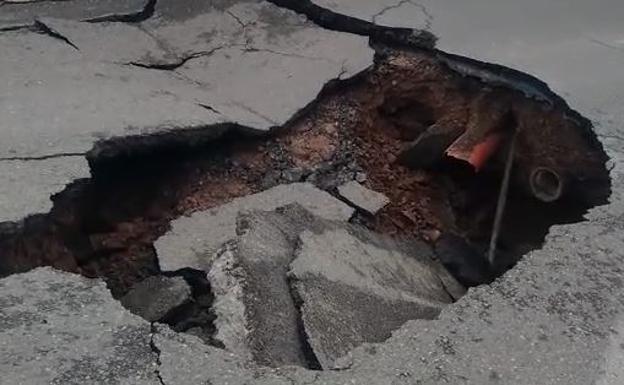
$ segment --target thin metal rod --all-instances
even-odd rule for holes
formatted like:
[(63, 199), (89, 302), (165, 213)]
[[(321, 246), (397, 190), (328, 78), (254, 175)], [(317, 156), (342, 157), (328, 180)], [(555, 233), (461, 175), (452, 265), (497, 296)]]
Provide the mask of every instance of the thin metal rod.
[(514, 132), (510, 143), (508, 155), (506, 160), (504, 174), (498, 198), (494, 223), (488, 251), (488, 259), (491, 265), (493, 265), (496, 257), (496, 249), (501, 226), (502, 221), (507, 199), (510, 179), (513, 162), (515, 147), (517, 132)]

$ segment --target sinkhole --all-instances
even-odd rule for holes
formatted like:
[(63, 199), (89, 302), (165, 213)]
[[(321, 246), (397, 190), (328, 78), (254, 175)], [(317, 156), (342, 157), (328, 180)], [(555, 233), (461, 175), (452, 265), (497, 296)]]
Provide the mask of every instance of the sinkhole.
[[(93, 178), (76, 181), (54, 197), (51, 213), (27, 218), (20, 224), (0, 224), (0, 275), (4, 276), (45, 265), (105, 280), (115, 298), (149, 320), (168, 323), (174, 330), (194, 334), (213, 346), (229, 349), (265, 366), (295, 364), (314, 369), (330, 369), (335, 358), (362, 342), (382, 342), (408, 318), (436, 319), (440, 307), (460, 298), (463, 288), (489, 283), (514, 266), (527, 252), (541, 247), (551, 225), (581, 221), (589, 208), (606, 203), (611, 190), (605, 154), (588, 122), (559, 101), (536, 100), (508, 87), (491, 85), (453, 71), (433, 53), (386, 48), (377, 55), (375, 65), (355, 78), (327, 85), (319, 97), (286, 125), (263, 135), (235, 125), (221, 127), (218, 139), (198, 129), (178, 134), (120, 139), (99, 143), (89, 155)], [(271, 214), (246, 213), (237, 217), (236, 230), (241, 242), (225, 242), (205, 268), (192, 267), (163, 271), (154, 245), (177, 218), (220, 207), (238, 199), (294, 183), (306, 183), (331, 195), (338, 203), (354, 206), (347, 224), (317, 217), (297, 204), (271, 209)], [(247, 270), (235, 258), (242, 253), (252, 254), (244, 237), (258, 236), (255, 242), (275, 241), (285, 262)], [(384, 206), (372, 212), (354, 204), (341, 194), (340, 187), (353, 181), (388, 198)], [(239, 277), (256, 291), (247, 309), (243, 297), (233, 295), (232, 281)], [(402, 299), (416, 288), (435, 287), (442, 290), (409, 303)], [(358, 271), (358, 262), (392, 276), (391, 288), (365, 271)], [(353, 284), (372, 278), (375, 290), (353, 291)], [(420, 271), (436, 284), (424, 285), (420, 279), (399, 272)], [(387, 268), (375, 256), (394, 258), (395, 267)], [(275, 321), (263, 309), (286, 309)], [(343, 275), (345, 282), (329, 279), (342, 269), (356, 272)], [(330, 258), (312, 268), (315, 253)], [(149, 300), (169, 308), (153, 310)], [(312, 270), (323, 279), (306, 280)], [(265, 274), (267, 278), (258, 280), (253, 274)]]

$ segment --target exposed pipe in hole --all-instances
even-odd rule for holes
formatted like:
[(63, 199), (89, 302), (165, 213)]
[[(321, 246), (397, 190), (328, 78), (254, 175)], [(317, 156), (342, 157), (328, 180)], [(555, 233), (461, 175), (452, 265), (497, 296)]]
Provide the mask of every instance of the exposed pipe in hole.
[(491, 265), (494, 265), (496, 254), (496, 248), (499, 234), (508, 194), (509, 184), (513, 162), (517, 133), (517, 131), (514, 131), (511, 140), (505, 165), (505, 169), (500, 191), (498, 198), (494, 223), (488, 251), (488, 259)]
[(538, 167), (531, 172), (529, 182), (532, 194), (536, 198), (544, 202), (553, 202), (559, 199), (563, 193), (563, 179), (559, 173), (547, 167)]

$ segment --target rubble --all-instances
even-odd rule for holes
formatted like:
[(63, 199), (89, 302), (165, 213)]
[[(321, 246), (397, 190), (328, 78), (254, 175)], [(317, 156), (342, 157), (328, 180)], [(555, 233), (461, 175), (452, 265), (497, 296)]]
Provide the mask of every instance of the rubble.
[(152, 276), (134, 285), (128, 293), (120, 299), (122, 305), (134, 313), (149, 321), (158, 321), (166, 319), (168, 315), (172, 314), (179, 307), (191, 301), (191, 289), (183, 277), (178, 277)]
[[(436, 316), (443, 306), (463, 294), (464, 290), (442, 267), (433, 261), (431, 248), (419, 242), (399, 242), (340, 221), (332, 221), (316, 217), (299, 205), (294, 204), (269, 212), (256, 211), (238, 215), (237, 238), (226, 243), (219, 251), (208, 276), (215, 295), (216, 337), (229, 350), (248, 360), (270, 366), (297, 365), (314, 368), (330, 368), (335, 359), (364, 342), (378, 342), (387, 339), (391, 333), (409, 319), (430, 319)], [(321, 248), (315, 242), (324, 243)]]
[(352, 181), (338, 187), (338, 194), (353, 205), (371, 215), (375, 215), (380, 210), (387, 205), (390, 201), (385, 195), (366, 188), (356, 181)]

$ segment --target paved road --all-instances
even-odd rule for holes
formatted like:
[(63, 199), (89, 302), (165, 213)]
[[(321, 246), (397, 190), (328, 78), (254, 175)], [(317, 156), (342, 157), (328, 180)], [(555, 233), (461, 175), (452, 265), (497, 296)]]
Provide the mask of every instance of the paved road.
[[(74, 179), (90, 176), (85, 157), (89, 151), (98, 152), (98, 141), (117, 139), (120, 144), (128, 136), (138, 137), (184, 131), (194, 131), (187, 139), (195, 143), (218, 136), (234, 125), (262, 131), (282, 125), (313, 101), (326, 83), (333, 79), (348, 78), (371, 65), (373, 54), (365, 37), (334, 32), (318, 27), (292, 12), (266, 2), (230, 0), (213, 7), (204, 2), (188, 1), (182, 7), (175, 1), (160, 0), (152, 18), (138, 23), (76, 21), (71, 12), (69, 19), (58, 19), (63, 13), (49, 12), (47, 7), (34, 10), (40, 34), (24, 29), (0, 32), (0, 46), (3, 52), (0, 58), (0, 116), (0, 221), (18, 221), (30, 215), (48, 212), (51, 207), (50, 196), (60, 191)], [(74, 7), (87, 7), (87, 1), (73, 0)], [(10, 15), (15, 5), (10, 3), (7, 10), (0, 9)], [(38, 3), (21, 5), (27, 8)]]
[[(155, 343), (161, 353), (156, 363), (163, 383), (197, 383), (208, 378), (214, 383), (230, 383), (419, 384), (621, 384), (624, 380), (620, 364), (624, 358), (621, 342), (623, 329), (624, 209), (624, 129), (624, 29), (621, 20), (624, 15), (624, 3), (616, 0), (580, 1), (469, 1), (431, 0), (418, 3), (410, 1), (366, 1), (368, 13), (353, 15), (388, 25), (404, 23), (408, 6), (415, 14), (416, 25), (428, 28), (439, 37), (439, 49), (483, 61), (502, 64), (536, 76), (569, 102), (572, 107), (593, 121), (612, 161), (613, 193), (610, 204), (592, 210), (584, 223), (553, 227), (544, 248), (531, 253), (514, 269), (492, 285), (472, 290), (455, 305), (445, 308), (438, 320), (409, 322), (383, 344), (360, 347), (344, 360), (344, 370), (313, 373), (300, 369), (262, 370), (233, 365), (232, 358), (165, 330), (156, 332)], [(0, 216), (4, 222), (49, 209), (49, 196), (75, 178), (89, 175), (83, 155), (61, 155), (87, 152), (99, 137), (123, 137), (135, 127), (142, 133), (158, 132), (159, 123), (174, 121), (169, 127), (186, 127), (222, 119), (196, 103), (212, 103), (211, 93), (165, 73), (118, 65), (120, 60), (170, 60), (166, 52), (158, 56), (141, 44), (140, 50), (109, 61), (102, 57), (103, 48), (86, 49), (95, 41), (86, 40), (80, 54), (64, 41), (25, 31), (0, 33), (0, 78), (4, 86), (0, 92), (1, 158), (44, 157), (32, 160), (0, 160)], [(230, 106), (227, 116), (244, 116), (243, 123), (282, 122), (289, 113), (305, 105), (328, 79), (343, 73), (331, 63), (312, 80), (302, 75), (283, 89), (305, 82), (305, 93), (267, 119), (256, 113)], [(354, 72), (371, 59), (360, 36), (321, 31), (312, 26), (318, 37), (314, 53), (326, 57), (322, 48), (336, 39), (355, 51), (337, 50), (352, 62)], [(49, 23), (80, 40), (92, 35), (107, 37), (103, 26), (64, 21)], [(358, 1), (313, 1), (347, 14)], [(77, 103), (96, 93), (116, 107), (109, 110), (98, 104)], [(140, 37), (134, 26), (113, 26), (115, 33), (129, 33)], [(303, 56), (299, 38), (283, 44)], [(148, 118), (138, 120), (122, 108), (130, 103), (128, 109), (141, 111)], [(97, 39), (104, 48), (121, 44)], [(174, 16), (191, 24), (188, 14)], [(262, 92), (246, 83), (248, 92)], [(257, 7), (254, 1), (237, 7)], [(157, 115), (165, 107), (167, 118)], [(86, 117), (81, 114), (87, 105), (90, 109)], [(72, 91), (84, 88), (75, 98)], [(191, 70), (185, 77), (197, 76)]]

